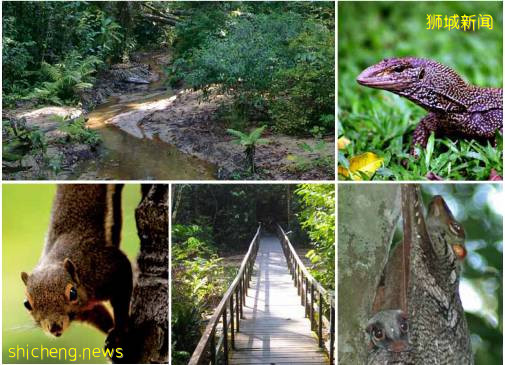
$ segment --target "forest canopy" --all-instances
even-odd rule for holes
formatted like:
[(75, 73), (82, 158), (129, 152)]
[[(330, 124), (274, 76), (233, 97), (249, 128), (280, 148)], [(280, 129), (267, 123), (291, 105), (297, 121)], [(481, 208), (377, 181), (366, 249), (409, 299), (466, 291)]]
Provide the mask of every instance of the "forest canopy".
[(332, 134), (334, 127), (334, 2), (210, 2), (3, 2), (3, 106), (15, 105), (23, 100), (62, 105), (77, 104), (81, 91), (92, 87), (99, 71), (116, 62), (127, 61), (133, 52), (142, 49), (154, 49), (166, 46), (174, 47), (174, 63), (166, 70), (173, 85), (183, 83), (195, 89), (207, 90), (217, 83), (233, 100), (232, 106), (224, 112), (224, 117), (236, 129), (248, 127), (249, 121), (261, 125), (268, 124), (276, 131), (296, 135), (311, 134), (317, 136)]

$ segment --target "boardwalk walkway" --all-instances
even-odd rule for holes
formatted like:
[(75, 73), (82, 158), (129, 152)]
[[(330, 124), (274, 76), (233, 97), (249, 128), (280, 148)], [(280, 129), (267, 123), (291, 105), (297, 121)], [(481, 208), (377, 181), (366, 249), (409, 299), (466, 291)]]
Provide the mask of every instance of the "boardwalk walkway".
[(279, 239), (275, 236), (262, 236), (260, 243), (250, 287), (245, 303), (244, 312), (245, 319), (240, 320), (240, 332), (236, 333), (235, 344), (236, 349), (230, 355), (230, 364), (261, 364), (265, 365), (298, 364), (329, 364), (328, 356), (318, 346), (317, 340), (311, 331), (309, 319), (305, 318), (304, 308), (300, 303), (300, 299), (294, 286)]

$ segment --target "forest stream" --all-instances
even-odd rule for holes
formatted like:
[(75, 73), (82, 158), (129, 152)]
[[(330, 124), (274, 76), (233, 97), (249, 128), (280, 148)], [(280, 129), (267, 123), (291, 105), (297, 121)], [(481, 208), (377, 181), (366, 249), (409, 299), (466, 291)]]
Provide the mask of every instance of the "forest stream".
[(216, 169), (213, 164), (181, 152), (178, 148), (159, 139), (156, 134), (146, 134), (139, 122), (146, 116), (156, 110), (163, 110), (174, 100), (174, 91), (169, 87), (165, 87), (166, 76), (158, 60), (159, 53), (144, 54), (138, 61), (142, 64), (148, 64), (150, 70), (153, 74), (149, 84), (139, 86), (140, 91), (129, 94), (109, 97), (108, 101), (96, 107), (87, 117), (87, 125), (98, 132), (102, 141), (99, 159), (85, 161), (77, 166), (72, 177), (82, 179), (149, 179), (162, 180), (179, 179), (186, 180), (215, 179)]
[[(44, 130), (47, 146), (45, 155), (41, 157), (24, 156), (20, 163), (12, 161), (3, 172), (5, 179), (46, 179), (50, 177), (62, 180), (194, 180), (232, 179), (244, 173), (248, 176), (243, 146), (239, 145), (227, 131), (227, 125), (219, 120), (221, 107), (232, 104), (231, 96), (213, 84), (205, 91), (182, 87), (174, 88), (167, 86), (167, 77), (163, 69), (172, 62), (170, 49), (134, 54), (130, 62), (123, 64), (114, 64), (98, 76), (94, 86), (81, 94), (79, 107), (21, 105), (15, 109), (4, 111), (4, 119), (25, 120), (26, 125)], [(328, 171), (319, 165), (324, 158), (333, 160), (334, 140), (332, 136), (323, 138), (323, 151), (316, 150), (318, 141), (310, 137), (295, 137), (267, 131), (262, 136), (263, 142), (256, 148), (255, 163), (261, 179), (328, 179)], [(83, 115), (87, 127), (97, 132), (100, 142), (96, 148), (82, 141), (69, 143), (67, 134), (61, 130), (61, 122), (54, 119), (55, 115), (61, 119), (73, 121)], [(48, 176), (47, 161), (61, 160), (58, 164), (58, 170)]]

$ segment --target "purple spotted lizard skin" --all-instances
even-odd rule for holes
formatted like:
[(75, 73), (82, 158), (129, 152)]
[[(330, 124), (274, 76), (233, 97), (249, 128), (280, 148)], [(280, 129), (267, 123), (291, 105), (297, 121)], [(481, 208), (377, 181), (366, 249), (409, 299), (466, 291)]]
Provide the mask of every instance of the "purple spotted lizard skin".
[(407, 98), (430, 112), (420, 122), (414, 131), (411, 151), (414, 155), (414, 148), (417, 144), (424, 148), (432, 131), (438, 136), (460, 137), (482, 141), (490, 140), (494, 144), (495, 134), (497, 130), (503, 131), (502, 111), (503, 107), (503, 92), (501, 88), (488, 88), (475, 86), (468, 84), (452, 69), (433, 60), (407, 57), (386, 59), (364, 70), (357, 78), (358, 83), (368, 87), (386, 90)]

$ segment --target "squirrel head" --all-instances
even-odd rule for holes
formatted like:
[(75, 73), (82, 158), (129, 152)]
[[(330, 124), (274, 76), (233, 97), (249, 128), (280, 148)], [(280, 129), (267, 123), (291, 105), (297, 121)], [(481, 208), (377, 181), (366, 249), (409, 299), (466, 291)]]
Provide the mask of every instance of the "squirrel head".
[(67, 257), (63, 262), (52, 265), (43, 265), (37, 268), (29, 275), (25, 272), (21, 272), (21, 277), (26, 286), (26, 298), (24, 305), (39, 326), (47, 333), (59, 337), (68, 327), (71, 321), (82, 309), (87, 303), (87, 296), (85, 288), (81, 284), (74, 263)]

